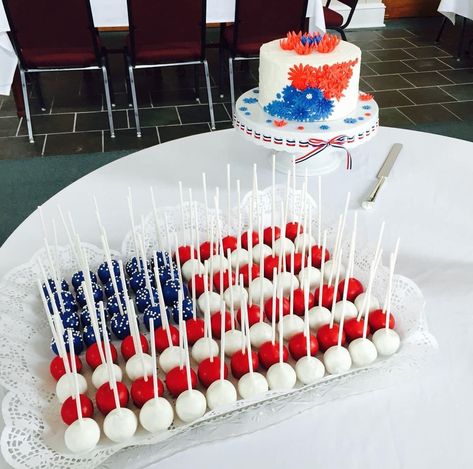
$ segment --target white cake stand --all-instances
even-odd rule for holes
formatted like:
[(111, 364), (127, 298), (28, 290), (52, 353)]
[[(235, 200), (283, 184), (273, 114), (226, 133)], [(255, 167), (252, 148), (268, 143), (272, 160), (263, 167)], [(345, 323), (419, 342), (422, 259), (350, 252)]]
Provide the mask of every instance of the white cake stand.
[(309, 176), (324, 174), (335, 171), (344, 159), (347, 167), (351, 169), (351, 159), (350, 150), (370, 140), (376, 133), (379, 124), (378, 119), (379, 108), (374, 99), (360, 92), (360, 98), (354, 111), (341, 119), (329, 121), (306, 122), (284, 121), (267, 114), (258, 103), (258, 87), (244, 93), (236, 102), (234, 121), (235, 128), (240, 130), (244, 136), (255, 143), (272, 150), (271, 155), (277, 150), (276, 170), (286, 173), (288, 169), (292, 168), (294, 159), (296, 160), (296, 175), (304, 175), (306, 171)]

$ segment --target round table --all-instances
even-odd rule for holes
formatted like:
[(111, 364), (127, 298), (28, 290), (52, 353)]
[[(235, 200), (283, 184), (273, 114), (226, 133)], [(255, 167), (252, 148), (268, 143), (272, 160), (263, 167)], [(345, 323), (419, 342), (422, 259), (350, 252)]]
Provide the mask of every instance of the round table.
[[(296, 416), (283, 423), (246, 436), (199, 446), (173, 456), (165, 461), (166, 468), (205, 468), (221, 462), (225, 468), (240, 468), (247, 463), (252, 467), (357, 467), (370, 468), (473, 467), (473, 455), (469, 449), (471, 422), (473, 418), (473, 341), (469, 335), (473, 330), (473, 224), (471, 217), (473, 206), (470, 177), (473, 171), (473, 143), (414, 131), (380, 128), (377, 138), (353, 151), (353, 171), (339, 170), (323, 177), (325, 215), (333, 220), (342, 209), (347, 189), (352, 193), (350, 211), (359, 210), (359, 242), (374, 245), (381, 220), (386, 220), (385, 248), (390, 250), (400, 235), (401, 245), (397, 271), (415, 281), (425, 294), (427, 317), (431, 331), (439, 341), (440, 349), (434, 361), (409, 380), (396, 386), (331, 402)], [(208, 188), (225, 187), (225, 166), (231, 162), (232, 177), (241, 179), (242, 191), (251, 190), (252, 163), (258, 163), (260, 187), (270, 185), (271, 173), (266, 150), (247, 141), (232, 129), (177, 140), (141, 151), (100, 168), (61, 191), (43, 205), (45, 219), (57, 218), (57, 205), (72, 212), (82, 239), (99, 245), (99, 235), (93, 210), (92, 194), (97, 196), (112, 248), (119, 249), (120, 243), (129, 227), (126, 205), (127, 187), (133, 190), (137, 216), (150, 212), (149, 185), (155, 186), (158, 205), (178, 204), (178, 180), (193, 188), (196, 199), (202, 198), (201, 171), (207, 172)], [(0, 275), (28, 260), (41, 247), (42, 237), (39, 216), (35, 212), (23, 222), (0, 249)], [(375, 176), (392, 144), (400, 141), (404, 147), (372, 211), (360, 211), (360, 203), (375, 181)], [(104, 467), (127, 460), (125, 452), (114, 456)], [(143, 466), (152, 462), (130, 460), (126, 467)], [(314, 196), (317, 185), (314, 179), (309, 188)], [(277, 174), (278, 182), (285, 183), (285, 176)], [(65, 236), (59, 241), (65, 244)]]

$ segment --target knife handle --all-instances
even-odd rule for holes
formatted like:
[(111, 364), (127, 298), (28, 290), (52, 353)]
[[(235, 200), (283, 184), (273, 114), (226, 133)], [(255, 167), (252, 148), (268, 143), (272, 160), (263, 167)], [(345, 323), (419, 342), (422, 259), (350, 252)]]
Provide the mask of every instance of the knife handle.
[(373, 188), (371, 192), (366, 200), (362, 202), (362, 207), (365, 209), (371, 209), (375, 202), (377, 196), (379, 192), (387, 178), (385, 177), (381, 177)]

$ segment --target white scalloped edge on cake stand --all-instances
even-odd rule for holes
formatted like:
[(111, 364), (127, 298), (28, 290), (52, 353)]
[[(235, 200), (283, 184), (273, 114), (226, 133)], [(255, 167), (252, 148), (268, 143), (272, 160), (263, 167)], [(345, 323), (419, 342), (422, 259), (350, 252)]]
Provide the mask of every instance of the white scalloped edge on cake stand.
[[(8, 463), (17, 468), (72, 468), (113, 467), (117, 464), (141, 467), (198, 444), (250, 433), (289, 418), (299, 413), (329, 401), (383, 387), (399, 380), (408, 372), (418, 369), (431, 354), (437, 343), (427, 329), (424, 312), (424, 300), (419, 289), (411, 280), (399, 275), (395, 275), (392, 305), (396, 313), (398, 331), (402, 339), (402, 345), (398, 353), (387, 359), (378, 360), (371, 366), (353, 369), (343, 375), (327, 376), (317, 383), (307, 386), (298, 386), (290, 392), (271, 392), (260, 398), (249, 401), (240, 401), (224, 409), (208, 412), (200, 419), (188, 426), (176, 421), (169, 431), (152, 436), (141, 430), (131, 441), (121, 445), (111, 443), (103, 437), (96, 449), (85, 455), (73, 455), (64, 450), (62, 442), (65, 427), (59, 416), (59, 408), (54, 393), (55, 384), (47, 371), (52, 356), (49, 347), (49, 330), (35, 287), (38, 271), (37, 260), (38, 256), (46, 263), (45, 254), (43, 249), (30, 262), (11, 271), (0, 282), (0, 382), (8, 391), (2, 403), (2, 411), (5, 423), (1, 439), (1, 451)], [(358, 250), (356, 255), (355, 274), (362, 282), (366, 282), (372, 253), (368, 251)], [(61, 248), (58, 257), (61, 271), (68, 275), (74, 271), (73, 257), (70, 248)], [(156, 246), (156, 234), (153, 216), (149, 214), (142, 228), (151, 250)], [(381, 266), (372, 293), (381, 298), (387, 285), (388, 268)], [(91, 268), (96, 269), (105, 257), (99, 248), (86, 244)], [(181, 232), (180, 209), (168, 212), (171, 229)], [(271, 207), (271, 190), (263, 190), (258, 195), (258, 207)], [(129, 257), (132, 244), (129, 234), (122, 244), (126, 251), (120, 257)], [(243, 213), (247, 213), (252, 197), (247, 195), (242, 203)], [(200, 216), (199, 231), (204, 232), (204, 216)], [(280, 200), (285, 192), (278, 188), (277, 196)], [(199, 205), (199, 213), (204, 214), (206, 209)], [(220, 215), (226, 231), (225, 216)], [(158, 208), (158, 216), (162, 217), (164, 212)], [(299, 199), (295, 197), (295, 207)]]
[[(293, 165), (294, 158), (296, 158), (296, 174), (300, 176), (304, 175), (306, 171), (309, 176), (325, 174), (337, 169), (350, 150), (370, 140), (376, 134), (379, 124), (378, 114), (379, 110), (377, 103), (373, 98), (367, 101), (359, 99), (355, 110), (343, 118), (329, 121), (305, 122), (286, 121), (276, 118), (265, 112), (258, 102), (259, 88), (255, 88), (246, 92), (238, 98), (235, 108), (234, 125), (246, 138), (256, 144), (272, 150), (271, 155), (277, 151), (276, 166), (277, 171), (286, 173)], [(308, 158), (304, 157), (314, 150), (319, 152)], [(285, 124), (279, 126), (274, 123), (280, 122)], [(360, 92), (360, 96), (366, 95)]]

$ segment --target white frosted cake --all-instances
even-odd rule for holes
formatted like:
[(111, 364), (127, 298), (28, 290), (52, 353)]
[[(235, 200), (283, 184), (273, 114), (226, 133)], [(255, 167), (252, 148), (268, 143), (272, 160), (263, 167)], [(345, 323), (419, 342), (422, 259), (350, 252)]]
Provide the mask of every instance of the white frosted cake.
[(358, 102), (361, 55), (361, 49), (330, 34), (320, 35), (299, 34), (289, 33), (287, 38), (270, 42), (263, 45), (260, 50), (259, 83), (259, 103), (269, 115), (289, 121), (309, 122), (340, 119), (349, 114), (356, 108)]

